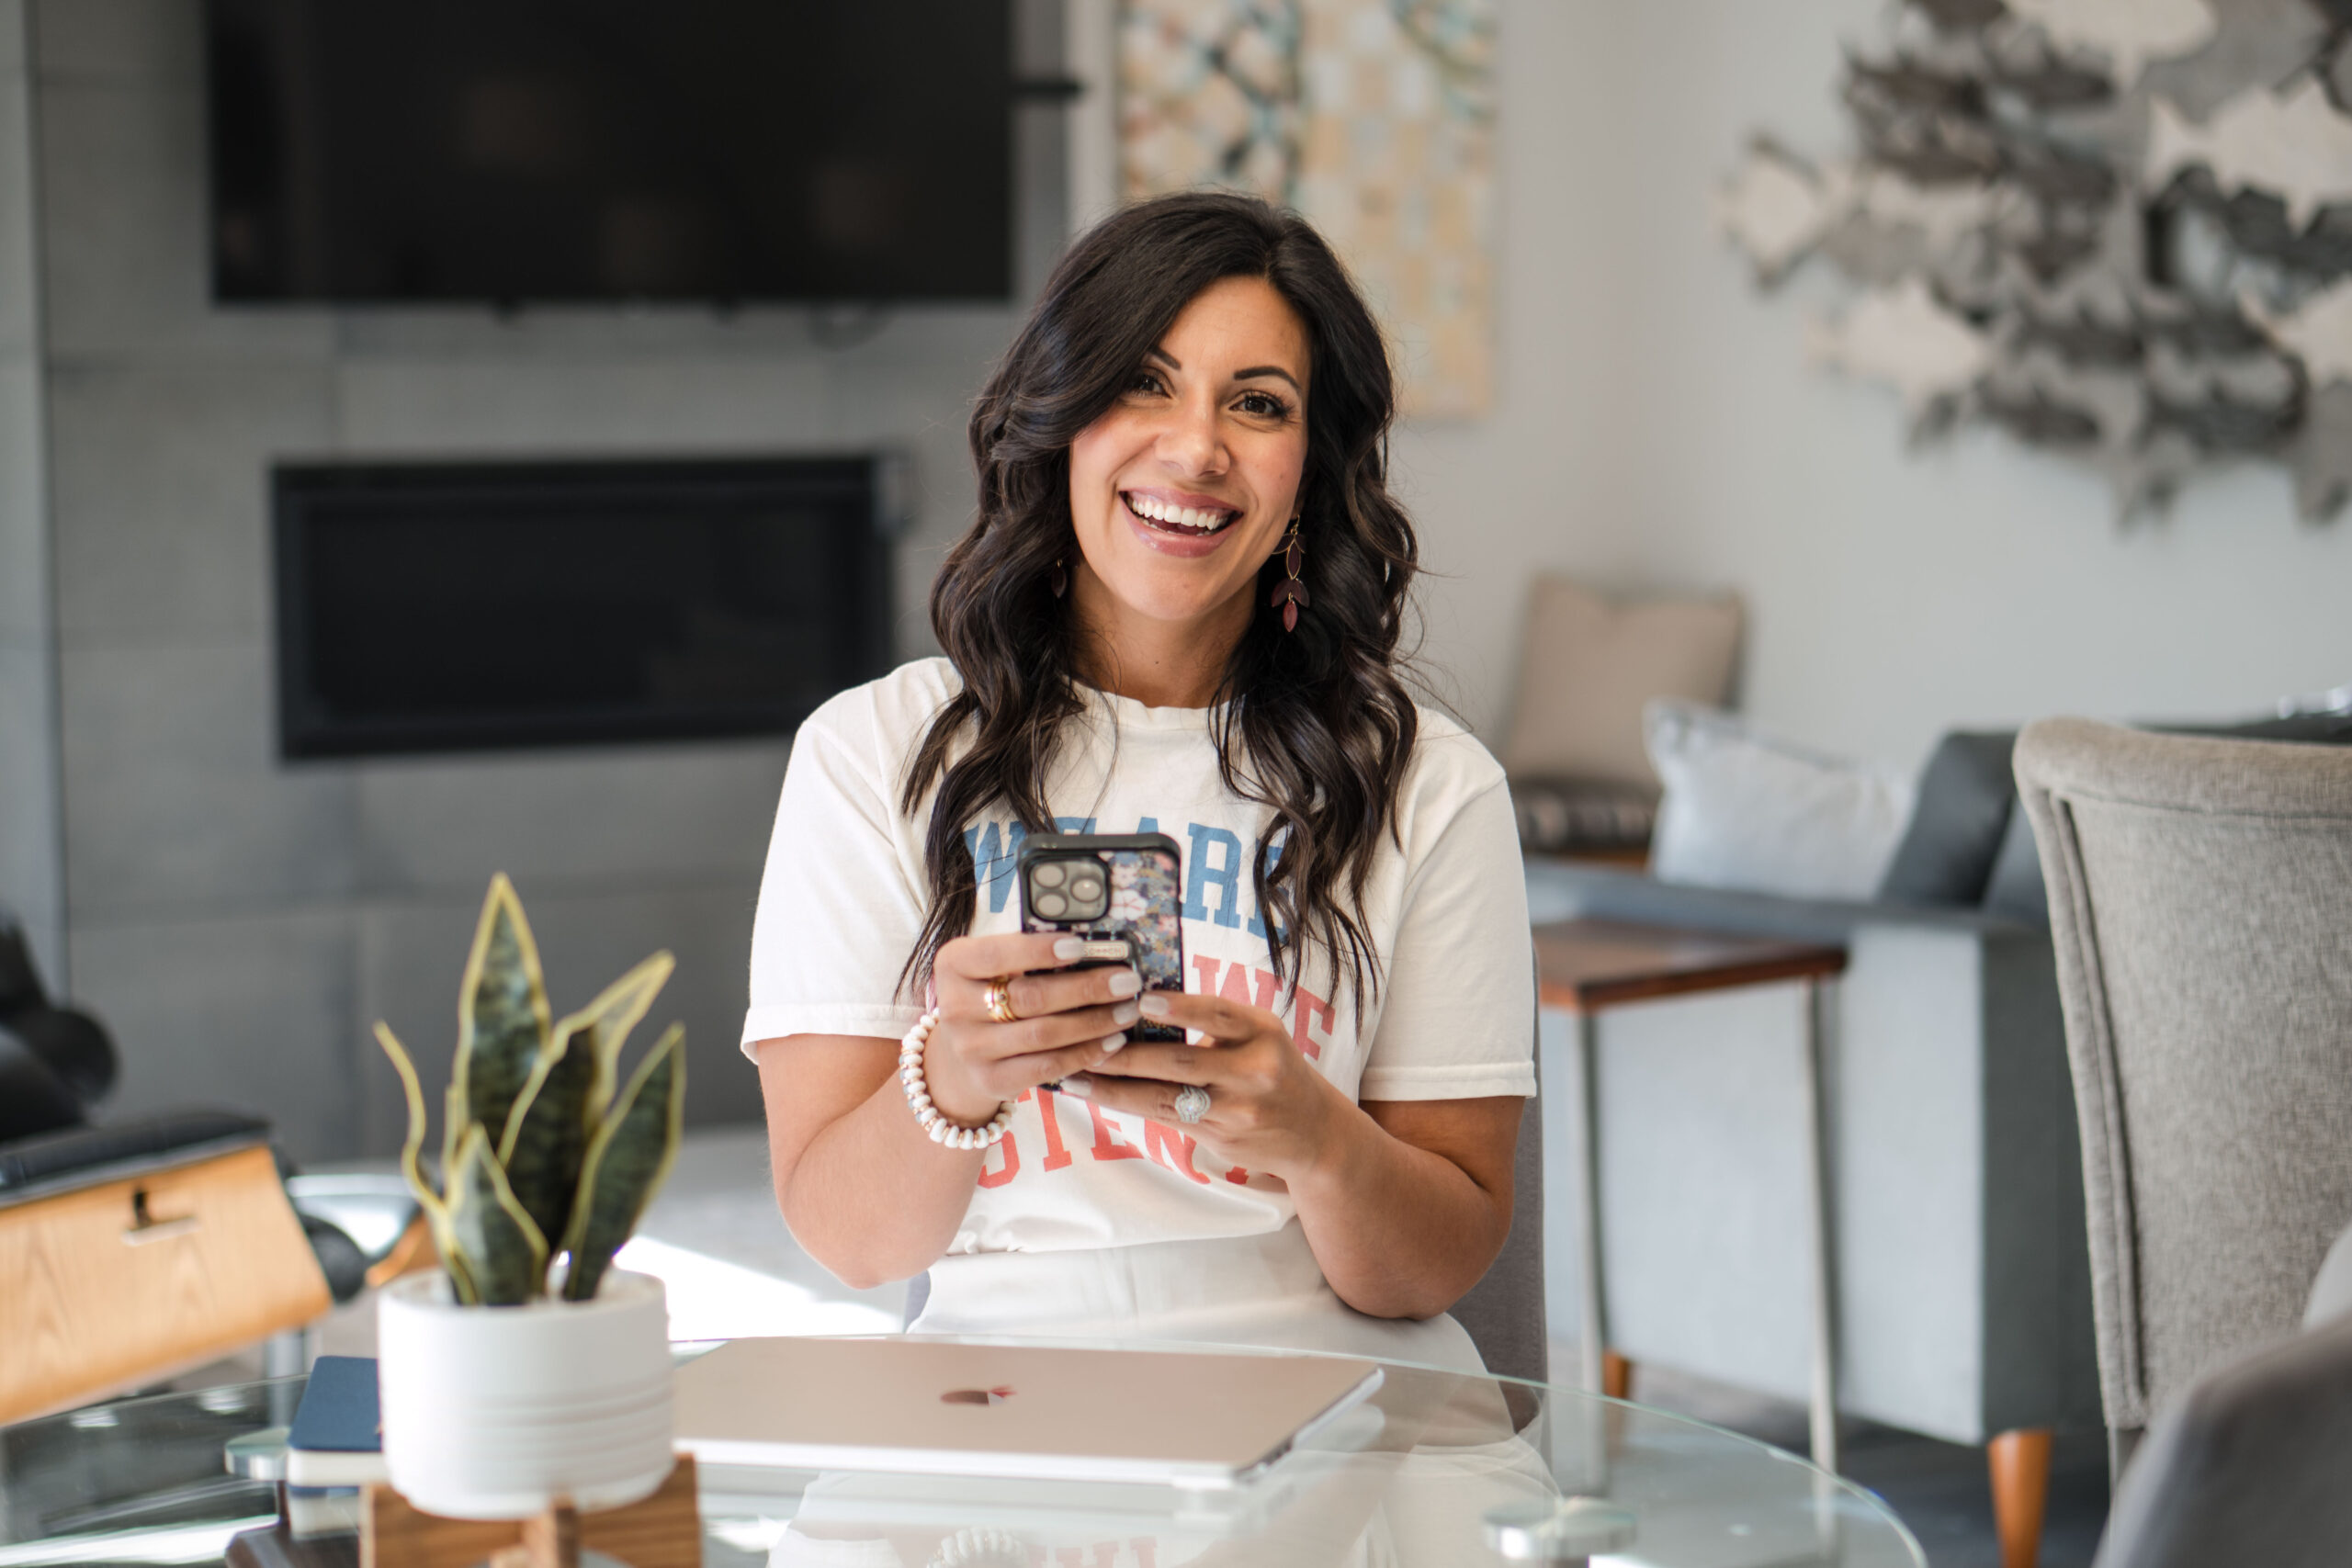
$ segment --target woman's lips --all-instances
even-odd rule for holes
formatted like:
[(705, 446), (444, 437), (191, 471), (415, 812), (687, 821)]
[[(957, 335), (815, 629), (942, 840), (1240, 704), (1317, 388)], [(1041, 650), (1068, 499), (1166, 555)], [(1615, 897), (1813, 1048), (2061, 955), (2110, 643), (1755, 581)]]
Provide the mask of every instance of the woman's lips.
[(1119, 498), (1120, 509), (1133, 532), (1149, 547), (1164, 554), (1183, 558), (1200, 558), (1214, 553), (1236, 529), (1231, 522), (1209, 534), (1177, 526), (1165, 525), (1138, 514), (1124, 493)]

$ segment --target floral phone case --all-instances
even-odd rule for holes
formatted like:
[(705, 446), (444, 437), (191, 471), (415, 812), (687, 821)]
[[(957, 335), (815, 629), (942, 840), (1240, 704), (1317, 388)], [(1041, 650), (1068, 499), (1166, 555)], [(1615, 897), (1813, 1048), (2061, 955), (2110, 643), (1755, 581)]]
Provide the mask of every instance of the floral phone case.
[[(1072, 967), (1081, 968), (1132, 962), (1147, 990), (1182, 992), (1184, 986), (1181, 921), (1182, 893), (1181, 856), (1176, 841), (1162, 834), (1109, 835), (1033, 834), (1025, 839), (1016, 862), (1023, 931), (1039, 933), (1067, 932), (1103, 947)], [(1106, 896), (1100, 912), (1040, 913), (1034, 879), (1039, 866), (1059, 865), (1065, 888), (1072, 872), (1091, 863), (1102, 866)], [(1139, 1021), (1126, 1031), (1132, 1040), (1182, 1043), (1186, 1032), (1178, 1026)], [(1124, 954), (1114, 952), (1112, 944), (1124, 944)]]

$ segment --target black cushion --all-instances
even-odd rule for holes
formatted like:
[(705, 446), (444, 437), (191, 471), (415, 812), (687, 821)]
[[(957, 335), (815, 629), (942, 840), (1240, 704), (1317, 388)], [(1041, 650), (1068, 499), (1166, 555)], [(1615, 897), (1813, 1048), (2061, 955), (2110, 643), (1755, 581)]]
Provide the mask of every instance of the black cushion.
[(85, 1110), (102, 1100), (114, 1082), (117, 1064), (111, 1042), (96, 1020), (77, 1010), (50, 1006), (0, 1017), (0, 1028), (9, 1032), (43, 1062)]
[(1513, 776), (1508, 781), (1523, 852), (1540, 853), (1635, 852), (1647, 849), (1656, 822), (1657, 791), (1637, 785), (1569, 778)]
[(357, 1244), (332, 1221), (311, 1213), (300, 1213), (299, 1218), (335, 1303), (340, 1304), (356, 1298), (366, 1286), (368, 1260)]
[(178, 1163), (198, 1152), (266, 1141), (270, 1129), (266, 1122), (232, 1112), (198, 1111), (160, 1115), (121, 1124), (56, 1132), (0, 1145), (0, 1202), (10, 1202), (45, 1191), (113, 1178), (116, 1174)]
[(0, 1143), (75, 1125), (83, 1120), (81, 1100), (37, 1050), (6, 1019), (0, 1019)]
[(2017, 732), (1953, 732), (1941, 739), (1922, 774), (1914, 812), (1877, 893), (1880, 901), (1928, 906), (1973, 907), (1983, 902), (2012, 813), (2016, 792), (2010, 763)]
[(0, 1016), (47, 1004), (48, 999), (32, 960), (32, 955), (21, 924), (7, 911), (0, 908)]
[(5, 910), (0, 910), (0, 1128), (1, 1140), (80, 1122), (87, 1108), (111, 1088), (117, 1066), (111, 1042), (96, 1021), (84, 1013), (52, 1004), (42, 986), (22, 925)]

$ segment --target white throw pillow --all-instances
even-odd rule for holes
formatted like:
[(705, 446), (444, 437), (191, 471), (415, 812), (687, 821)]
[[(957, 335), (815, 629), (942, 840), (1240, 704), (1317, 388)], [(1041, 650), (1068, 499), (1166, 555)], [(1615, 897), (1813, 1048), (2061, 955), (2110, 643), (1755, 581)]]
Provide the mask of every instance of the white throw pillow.
[(1817, 898), (1869, 900), (1875, 893), (1911, 813), (1915, 785), (1893, 770), (1827, 758), (1753, 732), (1732, 716), (1685, 703), (1657, 701), (1645, 709), (1645, 745), (1664, 786), (1649, 866), (1659, 881)]

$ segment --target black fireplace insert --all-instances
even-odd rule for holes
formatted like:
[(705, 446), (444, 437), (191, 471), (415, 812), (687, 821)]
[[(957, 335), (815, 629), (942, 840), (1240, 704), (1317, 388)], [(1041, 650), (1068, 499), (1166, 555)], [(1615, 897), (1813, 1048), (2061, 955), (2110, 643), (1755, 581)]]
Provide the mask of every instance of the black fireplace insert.
[(891, 541), (901, 489), (894, 458), (869, 455), (746, 459), (498, 463), (386, 463), (279, 466), (273, 485), (281, 755), (295, 759), (785, 734), (831, 694), (886, 671), (891, 663)]

